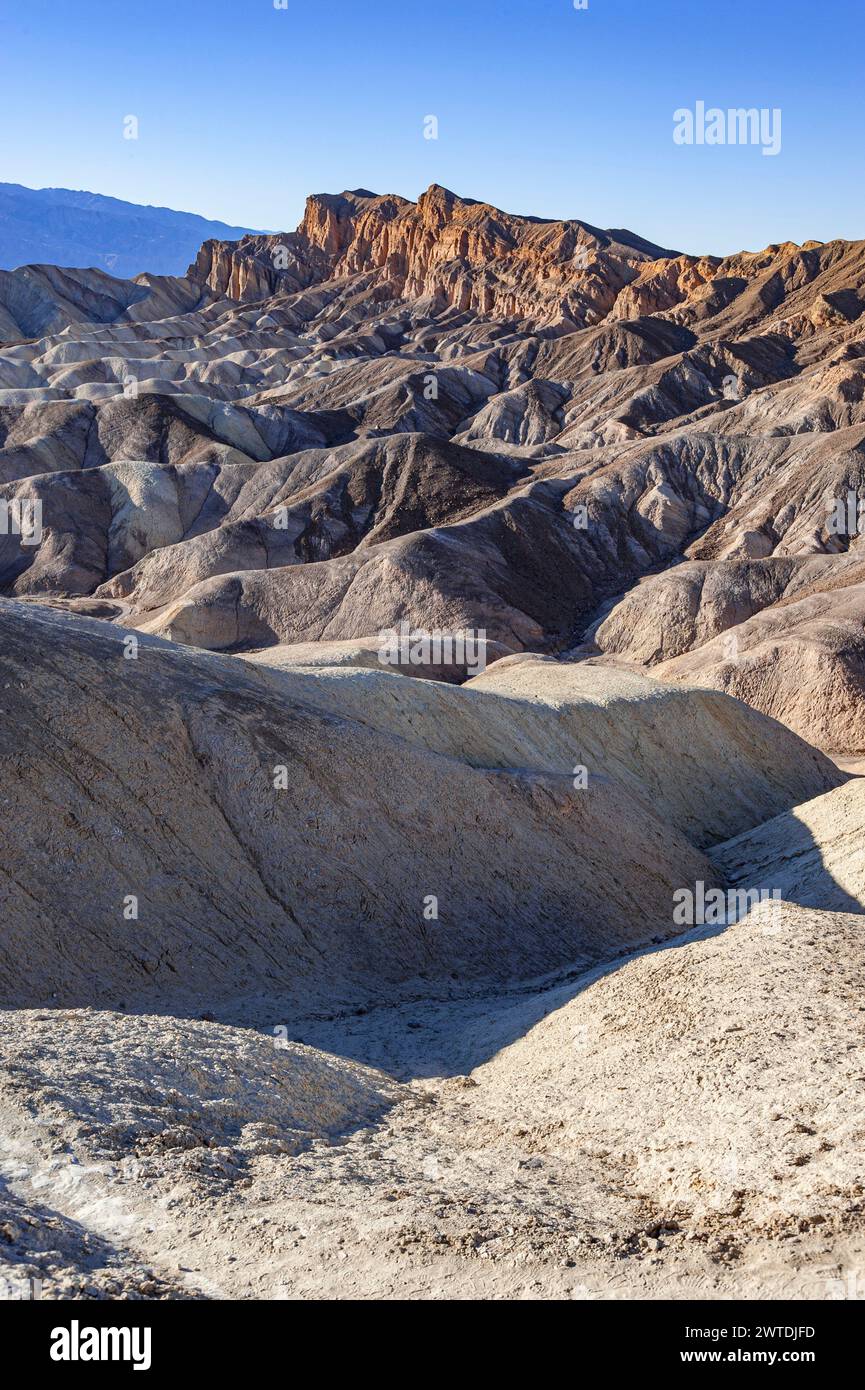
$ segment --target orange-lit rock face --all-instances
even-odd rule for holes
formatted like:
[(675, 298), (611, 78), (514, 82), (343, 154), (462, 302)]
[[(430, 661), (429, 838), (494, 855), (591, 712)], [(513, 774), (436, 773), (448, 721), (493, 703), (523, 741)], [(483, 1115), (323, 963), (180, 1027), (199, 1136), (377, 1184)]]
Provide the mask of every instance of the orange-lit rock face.
[[(298, 232), (272, 237), (248, 237), (237, 243), (207, 242), (193, 270), (216, 293), (248, 301), (284, 287), (291, 290), (328, 279), (370, 273), (392, 287), (394, 297), (434, 298), (454, 307), (502, 319), (519, 318), (541, 325), (591, 326), (612, 312), (623, 289), (661, 257), (662, 249), (634, 238), (623, 239), (577, 221), (548, 221), (511, 215), (433, 185), (416, 203), (391, 195), (379, 197), (362, 191), (309, 197)], [(664, 286), (653, 298), (665, 307), (680, 301), (692, 285), (702, 283), (712, 263), (679, 256), (671, 273), (669, 260), (659, 260), (655, 276)], [(274, 269), (274, 257), (282, 247), (281, 270)]]
[[(668, 314), (687, 323), (713, 316), (752, 283), (757, 285), (753, 321), (827, 268), (820, 243), (773, 245), (760, 252), (742, 252), (724, 259), (671, 253), (625, 231), (605, 231), (576, 220), (551, 221), (509, 214), (433, 185), (415, 203), (396, 195), (377, 196), (365, 190), (309, 196), (298, 231), (269, 236), (248, 236), (237, 242), (207, 241), (190, 272), (216, 294), (245, 302), (357, 275), (369, 276), (377, 298), (432, 299), (441, 305), (499, 320), (519, 320), (526, 327), (573, 330), (602, 322)], [(845, 317), (844, 305), (820, 305), (810, 319), (818, 325)]]

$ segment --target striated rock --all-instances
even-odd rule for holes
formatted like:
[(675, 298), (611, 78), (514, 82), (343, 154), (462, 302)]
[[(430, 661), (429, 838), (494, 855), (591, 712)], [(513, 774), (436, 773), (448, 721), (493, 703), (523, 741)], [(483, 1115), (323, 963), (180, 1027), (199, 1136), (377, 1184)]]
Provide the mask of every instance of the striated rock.
[[(302, 223), (295, 234), (244, 239), (234, 245), (207, 242), (190, 272), (212, 291), (239, 299), (260, 298), (284, 283), (293, 291), (317, 281), (373, 273), (392, 297), (439, 300), (456, 308), (496, 318), (514, 317), (576, 325), (598, 321), (611, 309), (620, 290), (633, 278), (636, 266), (663, 252), (627, 232), (605, 232), (577, 221), (553, 222), (513, 216), (432, 185), (416, 204), (394, 196), (381, 197), (362, 191), (309, 197)], [(545, 285), (539, 304), (538, 285)]]
[[(5, 600), (0, 609), (6, 833), (0, 990), (4, 1003), (88, 1003), (155, 998), (181, 1008), (205, 994), (214, 1001), (266, 989), (296, 998), (384, 995), (426, 981), (504, 979), (594, 960), (673, 928), (672, 891), (683, 883), (715, 880), (702, 848), (840, 782), (842, 774), (794, 735), (719, 694), (678, 690), (641, 678), (552, 663), (503, 671), (505, 660), (465, 690), (371, 670), (278, 670), (139, 638), (137, 649), (112, 625)], [(685, 738), (691, 758), (687, 778), (676, 772), (672, 754)], [(572, 769), (580, 760), (589, 766), (593, 791), (575, 789)], [(633, 736), (634, 720), (653, 733), (640, 744)], [(730, 747), (731, 758), (717, 758), (719, 740)], [(435, 899), (436, 921), (423, 912)]]
[[(494, 650), (588, 654), (642, 664), (718, 684), (840, 752), (860, 749), (858, 619), (853, 575), (860, 535), (831, 524), (837, 500), (865, 494), (865, 242), (784, 243), (722, 259), (675, 255), (624, 231), (512, 215), (434, 185), (416, 201), (360, 190), (311, 197), (297, 232), (206, 241), (185, 278), (140, 274), (131, 280), (40, 265), (0, 276), (0, 505), (42, 507), (43, 541), (33, 548), (9, 525), (0, 536), (0, 588), (7, 594), (114, 616), (139, 629), (219, 651), (361, 642), (405, 622), (421, 631), (471, 629)], [(809, 698), (786, 688), (784, 649), (792, 665), (805, 652)], [(723, 642), (735, 632), (748, 659), (730, 669)]]
[[(660, 679), (695, 681), (726, 691), (788, 725), (825, 750), (847, 756), (865, 754), (865, 582), (832, 584), (831, 579), (824, 589), (815, 584), (806, 596), (780, 600), (696, 649), (654, 668)], [(860, 580), (865, 581), (865, 567), (859, 565)]]

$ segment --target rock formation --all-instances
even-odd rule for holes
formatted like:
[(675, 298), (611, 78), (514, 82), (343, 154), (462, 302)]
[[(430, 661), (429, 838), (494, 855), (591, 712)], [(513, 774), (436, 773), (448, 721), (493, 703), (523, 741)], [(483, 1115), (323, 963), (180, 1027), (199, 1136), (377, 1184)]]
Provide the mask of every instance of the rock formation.
[(297, 232), (207, 240), (183, 276), (32, 265), (0, 273), (0, 723), (4, 824), (0, 882), (0, 1278), (44, 1280), (47, 1297), (241, 1298), (424, 1297), (817, 1297), (865, 1252), (857, 1098), (864, 1069), (857, 989), (862, 943), (865, 714), (865, 242), (787, 243), (724, 258), (679, 255), (624, 231), (513, 216), (433, 186), (416, 202), (359, 191), (311, 197)]
[[(474, 627), (503, 650), (592, 655), (647, 665), (664, 679), (696, 675), (783, 720), (834, 752), (865, 748), (861, 716), (863, 615), (855, 578), (862, 528), (837, 525), (838, 508), (864, 501), (865, 243), (788, 243), (725, 258), (678, 256), (626, 232), (513, 216), (433, 186), (417, 202), (360, 191), (311, 197), (297, 232), (206, 242), (184, 278), (142, 274), (123, 282), (98, 272), (32, 267), (0, 276), (0, 501), (7, 510), (33, 500), (41, 505), (45, 539), (32, 547), (10, 528), (0, 538), (0, 584), (9, 596), (94, 603), (90, 611), (207, 648), (237, 650), (320, 641), (367, 641), (404, 620), (424, 629)], [(802, 690), (793, 673), (802, 661), (811, 673)]]

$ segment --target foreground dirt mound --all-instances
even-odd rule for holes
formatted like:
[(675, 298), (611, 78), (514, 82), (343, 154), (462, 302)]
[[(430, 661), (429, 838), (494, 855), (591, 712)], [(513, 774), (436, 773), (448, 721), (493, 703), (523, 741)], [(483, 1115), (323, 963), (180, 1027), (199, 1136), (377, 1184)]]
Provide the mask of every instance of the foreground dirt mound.
[(197, 1296), (186, 1287), (180, 1273), (168, 1279), (132, 1252), (115, 1246), (84, 1228), (79, 1222), (35, 1201), (27, 1201), (4, 1188), (0, 1192), (0, 1300), (28, 1301), (32, 1299), (86, 1300), (101, 1299), (183, 1299)]
[[(703, 849), (842, 781), (836, 768), (788, 732), (716, 692), (691, 693), (635, 677), (626, 689), (615, 672), (540, 664), (558, 684), (552, 700), (526, 686), (519, 698), (473, 686), (465, 690), (368, 670), (282, 672), (123, 633), (107, 623), (8, 602), (2, 609), (2, 751), (6, 792), (0, 987), (4, 1000), (21, 1004), (174, 1001), (201, 1013), (202, 1002), (286, 989), (295, 996), (367, 1000), (397, 988), (459, 987), (472, 980), (511, 979), (594, 961), (673, 930), (671, 906), (675, 888), (716, 877)], [(682, 778), (671, 755), (689, 737), (687, 777)], [(635, 726), (642, 725), (646, 744), (636, 754)], [(589, 772), (585, 787), (573, 773), (583, 764)]]
[[(755, 915), (713, 936), (686, 937), (558, 984), (301, 1019), (290, 1025), (315, 1045), (273, 1051), (273, 1039), (219, 1025), (76, 1011), (10, 1013), (3, 1029), (10, 1060), (0, 1077), (1, 1163), (19, 1201), (51, 1203), (44, 1224), (84, 1283), (95, 1256), (109, 1279), (122, 1261), (150, 1298), (177, 1286), (222, 1298), (838, 1297), (864, 1256), (861, 1096), (865, 1045), (859, 989), (865, 948), (861, 919), (784, 904), (774, 916)], [(39, 1230), (17, 1223), (14, 1259), (40, 1263), (51, 1298), (70, 1281), (59, 1254), (42, 1252)], [(73, 1223), (87, 1236), (76, 1259), (54, 1232)], [(397, 1085), (369, 1067), (383, 1064), (407, 1079)]]
[(865, 933), (858, 918), (783, 905), (776, 915), (760, 910), (719, 934), (642, 955), (585, 983), (578, 994), (476, 1072), (480, 1114), (518, 1116), (532, 1137), (532, 1151), (566, 1163), (583, 1157), (613, 1182), (651, 1202), (663, 1225), (717, 1227), (725, 1245), (742, 1245), (756, 1233), (802, 1232), (818, 1227), (827, 1235), (862, 1225), (864, 1170), (861, 1143), (861, 1101), (865, 1094), (865, 1021), (858, 987), (865, 961)]
[(159, 1270), (161, 1244), (169, 1238), (181, 1192), (184, 1209), (201, 1213), (203, 1203), (227, 1198), (234, 1188), (248, 1185), (262, 1159), (305, 1153), (313, 1145), (341, 1144), (349, 1134), (378, 1124), (405, 1091), (380, 1072), (273, 1036), (204, 1022), (84, 1011), (0, 1011), (0, 1174), (0, 1297), (30, 1298), (30, 1279), (42, 1280), (37, 1298), (171, 1298), (196, 1296), (198, 1284), (174, 1265), (170, 1274)]
[(401, 1089), (379, 1072), (300, 1046), (277, 1034), (272, 1036), (206, 1022), (81, 1011), (52, 1010), (49, 1014), (24, 1011), (0, 1013), (0, 1045), (3, 1053), (2, 1104), (25, 1111), (37, 1106), (51, 1153), (61, 1154), (72, 1148), (82, 1158), (110, 1158), (134, 1176), (151, 1160), (187, 1176), (237, 1177), (252, 1159), (266, 1153), (298, 1153), (314, 1141), (332, 1138), (378, 1119), (399, 1097)]
[[(463, 999), (428, 993), (407, 1002), (347, 1010), (280, 998), (284, 1025), (258, 1006), (259, 1032), (220, 1023), (82, 1009), (20, 1010), (0, 1014), (0, 1272), (14, 1296), (30, 1277), (43, 1279), (42, 1297), (423, 1298), (823, 1298), (846, 1296), (865, 1255), (861, 1119), (865, 1034), (859, 986), (865, 961), (863, 917), (784, 902), (758, 908), (732, 926), (700, 929), (583, 972), (573, 969), (552, 980), (479, 989)], [(865, 781), (859, 778), (718, 847), (712, 855), (736, 881), (781, 884), (795, 898), (836, 886), (861, 913)], [(545, 672), (518, 660), (500, 673), (500, 683), (538, 691)], [(391, 678), (394, 691), (432, 691), (446, 701), (473, 693)], [(551, 671), (547, 700), (568, 674)], [(335, 679), (360, 699), (350, 671)]]

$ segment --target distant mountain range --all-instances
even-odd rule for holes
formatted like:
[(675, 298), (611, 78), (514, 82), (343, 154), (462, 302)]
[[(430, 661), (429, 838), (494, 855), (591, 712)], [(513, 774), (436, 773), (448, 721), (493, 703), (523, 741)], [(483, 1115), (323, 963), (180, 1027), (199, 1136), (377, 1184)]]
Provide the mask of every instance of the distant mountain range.
[(124, 279), (146, 270), (158, 274), (184, 274), (203, 242), (211, 238), (234, 240), (253, 230), (166, 208), (139, 205), (90, 192), (53, 188), (35, 190), (16, 184), (0, 183), (0, 270), (36, 263), (81, 268), (97, 268)]

